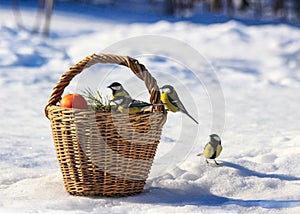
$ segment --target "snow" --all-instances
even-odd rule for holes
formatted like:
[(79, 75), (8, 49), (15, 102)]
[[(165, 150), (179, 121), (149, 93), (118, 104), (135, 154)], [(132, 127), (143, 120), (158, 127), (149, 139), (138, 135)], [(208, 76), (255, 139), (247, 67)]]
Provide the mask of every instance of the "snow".
[[(219, 22), (197, 19), (176, 19), (160, 16), (161, 20), (149, 12), (145, 15), (140, 12), (125, 14), (110, 7), (95, 9), (85, 5), (68, 7), (66, 3), (58, 4), (52, 20), (50, 38), (46, 39), (38, 35), (33, 36), (29, 31), (18, 29), (11, 10), (7, 3), (1, 1), (0, 8), (0, 99), (0, 128), (0, 170), (0, 213), (273, 213), (300, 213), (300, 207), (300, 112), (299, 107), (300, 93), (300, 31), (298, 27), (287, 24), (251, 24), (232, 20)], [(147, 67), (160, 86), (171, 83), (176, 89), (188, 111), (201, 123), (197, 126), (185, 115), (178, 113), (169, 113), (157, 154), (143, 193), (135, 196), (118, 198), (95, 197), (71, 197), (65, 190), (55, 155), (49, 122), (44, 115), (44, 109), (53, 87), (63, 72), (70, 66), (90, 54), (99, 52), (129, 55), (136, 58)], [(131, 94), (140, 99), (147, 100), (148, 94), (142, 82), (124, 68), (103, 65), (93, 67), (74, 79), (65, 92), (78, 92), (88, 85), (109, 94), (105, 86), (117, 80), (123, 83)], [(221, 165), (206, 164), (204, 158), (196, 156), (203, 148), (212, 133), (219, 134), (222, 140), (223, 150), (218, 160)], [(27, 28), (31, 27), (33, 8), (25, 7), (21, 12)], [(206, 18), (212, 20), (217, 19), (208, 14)]]

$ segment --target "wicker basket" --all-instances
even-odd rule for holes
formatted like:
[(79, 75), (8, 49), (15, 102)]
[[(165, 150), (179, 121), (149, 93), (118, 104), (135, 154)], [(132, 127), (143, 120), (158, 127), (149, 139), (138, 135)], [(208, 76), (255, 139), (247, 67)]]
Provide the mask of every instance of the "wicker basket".
[(45, 108), (45, 113), (51, 123), (53, 138), (58, 160), (63, 177), (66, 190), (72, 195), (95, 196), (123, 196), (135, 194), (142, 192), (152, 164), (160, 138), (162, 127), (167, 119), (167, 114), (162, 105), (154, 105), (152, 112), (129, 115), (118, 113), (105, 112), (70, 108), (64, 108), (57, 106), (65, 88), (76, 75), (86, 68), (98, 63), (104, 63), (117, 64), (129, 67), (137, 77), (144, 81), (147, 88), (150, 94), (150, 102), (153, 104), (161, 104), (160, 97), (160, 93), (156, 81), (147, 70), (144, 65), (140, 64), (137, 60), (126, 56), (108, 55), (105, 54), (99, 55), (94, 54), (87, 57), (73, 66), (63, 74), (54, 88), (48, 103)]

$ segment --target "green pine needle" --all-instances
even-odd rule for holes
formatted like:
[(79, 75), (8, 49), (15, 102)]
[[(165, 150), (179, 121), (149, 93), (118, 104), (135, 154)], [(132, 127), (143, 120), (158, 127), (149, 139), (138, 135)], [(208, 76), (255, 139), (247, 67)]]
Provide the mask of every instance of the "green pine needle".
[(83, 95), (87, 101), (89, 108), (96, 111), (96, 110), (100, 110), (106, 112), (110, 112), (110, 105), (109, 98), (108, 96), (104, 97), (101, 94), (98, 90), (95, 92), (90, 89), (92, 88), (88, 88), (83, 91)]

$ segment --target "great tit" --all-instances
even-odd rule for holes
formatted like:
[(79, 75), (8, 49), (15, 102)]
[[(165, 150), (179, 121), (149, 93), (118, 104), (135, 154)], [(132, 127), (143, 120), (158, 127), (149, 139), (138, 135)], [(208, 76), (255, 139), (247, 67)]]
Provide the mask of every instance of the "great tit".
[(164, 104), (166, 108), (173, 112), (181, 111), (191, 118), (196, 124), (198, 124), (198, 120), (197, 122), (187, 111), (182, 103), (179, 98), (176, 91), (175, 90), (171, 85), (163, 85), (165, 86), (161, 87), (162, 92), (161, 95), (161, 100), (163, 104)]
[(216, 158), (219, 156), (222, 150), (221, 139), (217, 134), (211, 134), (210, 137), (210, 141), (205, 145), (203, 153), (198, 154), (197, 156), (204, 155), (205, 159), (206, 157), (206, 162), (209, 163), (208, 160), (209, 159), (213, 159), (215, 163), (215, 164), (219, 165), (215, 159)]
[(134, 114), (147, 111), (150, 111), (153, 104), (148, 103), (141, 101), (133, 99), (120, 83), (116, 82), (115, 82), (108, 86), (112, 91), (112, 100), (111, 98), (110, 103), (113, 112), (114, 111), (118, 111), (122, 113), (130, 114)]
[(112, 99), (114, 99), (116, 97), (125, 97), (127, 99), (132, 99), (128, 92), (127, 92), (119, 82), (114, 82), (108, 86), (106, 87), (109, 88), (112, 90)]

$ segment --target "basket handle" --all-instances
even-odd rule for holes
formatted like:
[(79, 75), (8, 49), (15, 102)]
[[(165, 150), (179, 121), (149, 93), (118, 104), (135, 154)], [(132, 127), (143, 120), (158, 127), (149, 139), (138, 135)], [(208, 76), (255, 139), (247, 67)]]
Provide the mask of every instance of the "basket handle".
[[(129, 67), (135, 75), (139, 78), (144, 81), (150, 95), (150, 104), (161, 104), (159, 86), (158, 88), (157, 82), (154, 78), (148, 71), (143, 64), (141, 64), (135, 59), (128, 56), (123, 56), (108, 54), (93, 54), (88, 56), (84, 59), (69, 68), (69, 70), (64, 73), (54, 87), (48, 103), (45, 108), (45, 114), (48, 118), (48, 107), (55, 105), (59, 102), (64, 91), (65, 87), (67, 87), (72, 79), (78, 74), (82, 72), (84, 69), (89, 67), (97, 63), (102, 63), (117, 64)], [(152, 107), (154, 111), (164, 111), (164, 105), (157, 105)]]

